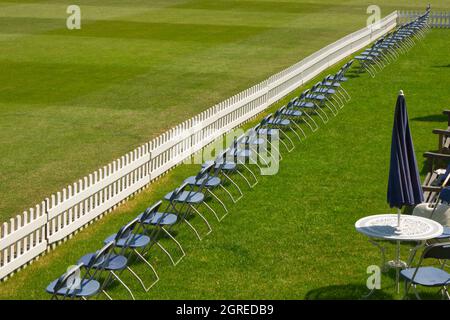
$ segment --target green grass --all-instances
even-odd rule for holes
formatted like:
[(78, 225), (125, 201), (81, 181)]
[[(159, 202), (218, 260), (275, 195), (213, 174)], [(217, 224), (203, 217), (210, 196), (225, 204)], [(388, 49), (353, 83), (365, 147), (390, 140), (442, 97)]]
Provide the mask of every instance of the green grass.
[[(386, 196), (392, 124), (397, 93), (401, 88), (405, 92), (418, 162), (421, 169), (424, 165), (422, 153), (435, 147), (437, 137), (430, 133), (433, 128), (446, 126), (446, 118), (440, 114), (449, 98), (447, 87), (449, 82), (448, 63), (450, 40), (447, 30), (433, 30), (426, 39), (380, 73), (373, 79), (366, 74), (351, 78), (346, 86), (353, 99), (326, 125), (322, 125), (318, 132), (312, 134), (289, 155), (285, 151), (278, 175), (260, 177), (260, 183), (252, 190), (245, 189), (245, 197), (235, 205), (228, 206), (231, 212), (220, 224), (208, 215), (215, 231), (200, 242), (184, 224), (179, 226), (177, 237), (187, 251), (187, 257), (176, 267), (172, 267), (158, 249), (152, 250), (152, 260), (162, 279), (149, 293), (144, 294), (136, 282), (125, 274), (125, 278), (140, 299), (305, 299), (332, 298), (359, 299), (365, 292), (366, 268), (380, 261), (378, 250), (353, 228), (355, 221), (366, 215), (392, 212), (386, 202)], [(44, 289), (49, 282), (61, 274), (83, 254), (98, 249), (106, 237), (182, 182), (185, 177), (196, 172), (199, 166), (182, 164), (120, 208), (76, 235), (70, 240), (0, 285), (0, 299), (47, 299)], [(376, 293), (374, 299), (399, 299), (393, 287), (394, 282), (391, 273), (382, 277), (382, 291)], [(123, 289), (114, 286), (109, 292), (116, 298), (128, 298)], [(200, 227), (199, 218), (192, 220)], [(387, 256), (394, 256), (393, 249)]]
[[(82, 9), (82, 30), (69, 31), (65, 27), (66, 7), (73, 2), (68, 0), (26, 1), (0, 1), (0, 142), (0, 222), (19, 213), (76, 180), (111, 161), (186, 119), (296, 62), (327, 44), (365, 25), (367, 7), (372, 2), (364, 0), (335, 1), (323, 0), (300, 1), (172, 0), (141, 0), (77, 1)], [(423, 9), (429, 1), (379, 0), (383, 16), (396, 9)], [(436, 9), (450, 8), (450, 0), (432, 2)]]

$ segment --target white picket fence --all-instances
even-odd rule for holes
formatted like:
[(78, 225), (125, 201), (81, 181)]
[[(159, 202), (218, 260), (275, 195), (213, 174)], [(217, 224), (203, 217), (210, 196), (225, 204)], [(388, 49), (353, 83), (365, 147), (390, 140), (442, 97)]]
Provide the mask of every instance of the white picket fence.
[[(429, 18), (429, 23), (432, 28), (450, 28), (450, 12), (442, 12), (444, 11), (439, 12), (431, 11)], [(412, 21), (425, 12), (417, 11), (398, 11), (398, 19), (397, 24), (401, 25)]]
[(146, 186), (152, 181), (224, 134), (254, 117), (272, 104), (337, 62), (366, 46), (395, 27), (397, 23), (397, 12), (393, 12), (382, 20), (378, 25), (371, 25), (346, 36), (314, 53), (301, 61), (254, 86), (212, 107), (198, 115), (184, 122), (149, 142), (58, 192), (35, 207), (3, 224), (0, 230), (0, 279), (4, 278), (67, 238), (75, 232), (114, 208), (119, 204)]

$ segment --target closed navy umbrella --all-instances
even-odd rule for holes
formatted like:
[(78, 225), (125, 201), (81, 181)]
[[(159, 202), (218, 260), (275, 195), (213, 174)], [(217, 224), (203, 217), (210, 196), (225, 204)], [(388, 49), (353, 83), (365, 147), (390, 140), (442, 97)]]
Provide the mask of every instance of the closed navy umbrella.
[(395, 109), (394, 126), (392, 130), (391, 161), (389, 171), (389, 179), (387, 195), (387, 200), (390, 206), (398, 208), (398, 227), (400, 227), (400, 209), (405, 205), (412, 206), (423, 202), (423, 192), (417, 167), (416, 157), (409, 127), (408, 112), (406, 106), (405, 96), (403, 95), (403, 91), (400, 91)]
[(389, 178), (387, 196), (387, 200), (391, 208), (398, 207), (398, 227), (400, 227), (400, 210), (404, 205), (408, 205), (412, 206), (423, 202), (424, 198), (419, 176), (417, 164), (411, 135), (405, 98), (401, 90), (396, 104), (392, 137), (390, 165)]
[[(404, 205), (408, 205), (412, 206), (423, 202), (424, 198), (419, 176), (417, 164), (410, 129), (406, 103), (403, 91), (400, 91), (396, 105), (393, 128), (392, 137), (390, 165), (389, 178), (387, 194), (387, 200), (391, 208), (396, 206), (398, 210), (397, 232), (401, 233), (400, 225), (401, 209)], [(399, 294), (399, 269), (407, 265), (400, 260), (400, 241), (397, 241), (397, 254), (396, 261), (393, 262), (396, 269), (396, 277), (397, 291)]]

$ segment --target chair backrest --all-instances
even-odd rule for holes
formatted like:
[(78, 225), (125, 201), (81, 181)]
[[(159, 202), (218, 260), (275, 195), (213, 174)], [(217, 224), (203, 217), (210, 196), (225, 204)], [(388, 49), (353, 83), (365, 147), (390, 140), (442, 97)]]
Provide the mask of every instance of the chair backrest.
[(216, 162), (218, 161), (222, 161), (223, 163), (230, 162), (234, 162), (234, 156), (230, 154), (231, 148), (227, 148), (216, 158)]
[(208, 179), (206, 179), (206, 178), (214, 167), (216, 162), (212, 162), (207, 165), (200, 170), (195, 177), (196, 182), (197, 190), (193, 190), (193, 185), (189, 192), (190, 193), (199, 192), (203, 192), (202, 191), (205, 186)]
[(447, 179), (448, 180), (450, 173), (450, 163), (449, 163), (446, 168), (444, 173), (443, 174), (439, 174), (433, 182), (432, 180), (432, 185), (437, 186), (444, 186), (448, 183)]
[(258, 134), (258, 132), (261, 127), (261, 123), (259, 123), (251, 129), (255, 134)]
[(449, 204), (450, 204), (450, 187), (444, 187), (439, 194), (439, 199), (443, 202)]
[(234, 138), (233, 144), (233, 148), (238, 149), (238, 147), (240, 143), (244, 143), (246, 139), (246, 135), (245, 134), (241, 134), (240, 136)]
[(124, 243), (120, 247), (125, 248), (129, 246), (132, 242), (137, 234), (136, 233), (136, 227), (140, 222), (141, 221), (137, 218), (136, 218), (131, 221), (125, 225), (121, 227), (119, 231), (117, 233), (114, 242), (124, 241)]
[(334, 79), (338, 81), (338, 82), (343, 78), (345, 73), (347, 69), (345, 65), (335, 74)]
[(443, 260), (450, 259), (450, 242), (445, 242), (447, 243), (442, 243), (434, 244), (427, 246), (424, 250), (423, 255), (423, 259), (426, 259), (431, 258)]
[[(181, 209), (178, 209), (177, 210), (175, 198), (176, 200), (182, 192), (186, 190), (189, 185), (189, 183), (187, 182), (185, 182), (182, 184), (172, 192), (170, 197), (168, 200), (169, 202), (166, 209), (163, 211), (168, 212), (172, 212), (178, 215), (179, 214), (181, 213)], [(192, 186), (190, 190), (193, 190)]]
[[(62, 295), (65, 297), (75, 297), (77, 290), (74, 289), (78, 286), (82, 284), (82, 282), (78, 283), (81, 279), (80, 280), (81, 269), (83, 266), (82, 262), (80, 264), (73, 266), (57, 280), (55, 285), (53, 289), (53, 293), (52, 297), (56, 297), (58, 295)], [(66, 289), (63, 295), (61, 289)]]
[(320, 85), (322, 83), (319, 82), (317, 83), (311, 88), (311, 92), (315, 92)]
[(230, 149), (225, 149), (227, 150), (224, 150), (220, 153), (218, 155), (215, 160), (216, 163), (223, 162), (224, 164), (227, 160), (227, 154), (229, 150)]
[(354, 63), (354, 59), (351, 59), (348, 63), (347, 61), (347, 65), (346, 69), (350, 68), (353, 63)]
[(270, 114), (268, 115), (261, 120), (260, 125), (262, 127), (267, 125), (267, 123), (273, 115), (274, 114)]
[(303, 100), (306, 96), (308, 93), (309, 95), (310, 89), (305, 89), (307, 90), (303, 91), (299, 98), (299, 100)]
[(283, 111), (285, 108), (285, 106), (282, 107), (275, 111), (274, 116), (274, 118), (277, 118), (281, 116)]
[(220, 174), (225, 163), (224, 161), (214, 161), (211, 166), (208, 174), (209, 174), (210, 177), (219, 177)]
[(162, 203), (162, 201), (160, 200), (154, 204), (146, 209), (139, 219), (139, 221), (141, 224), (145, 221), (153, 217), (158, 211)]
[[(96, 272), (101, 269), (102, 269), (104, 263), (108, 261), (109, 257), (112, 253), (115, 245), (114, 241), (111, 241), (106, 244), (93, 255), (86, 266), (84, 267), (87, 269), (86, 272), (88, 274), (92, 277), (94, 277), (95, 273)], [(95, 269), (94, 273), (91, 273), (91, 269)]]
[(172, 202), (188, 187), (188, 183), (186, 182), (185, 182), (173, 191), (171, 197), (169, 199), (170, 202)]
[(292, 107), (295, 103), (296, 102), (301, 98), (299, 97), (295, 97), (293, 98), (288, 102), (287, 107), (288, 108)]

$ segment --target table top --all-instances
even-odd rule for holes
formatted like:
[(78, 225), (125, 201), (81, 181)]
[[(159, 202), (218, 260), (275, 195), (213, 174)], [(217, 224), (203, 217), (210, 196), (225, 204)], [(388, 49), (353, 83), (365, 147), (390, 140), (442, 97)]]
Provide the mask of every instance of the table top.
[(369, 237), (387, 240), (400, 241), (409, 241), (426, 240), (434, 238), (441, 235), (443, 232), (443, 226), (437, 222), (423, 217), (407, 215), (401, 215), (400, 225), (400, 229), (397, 229), (398, 218), (398, 214), (379, 214), (362, 218), (355, 223), (355, 227), (357, 231)]

